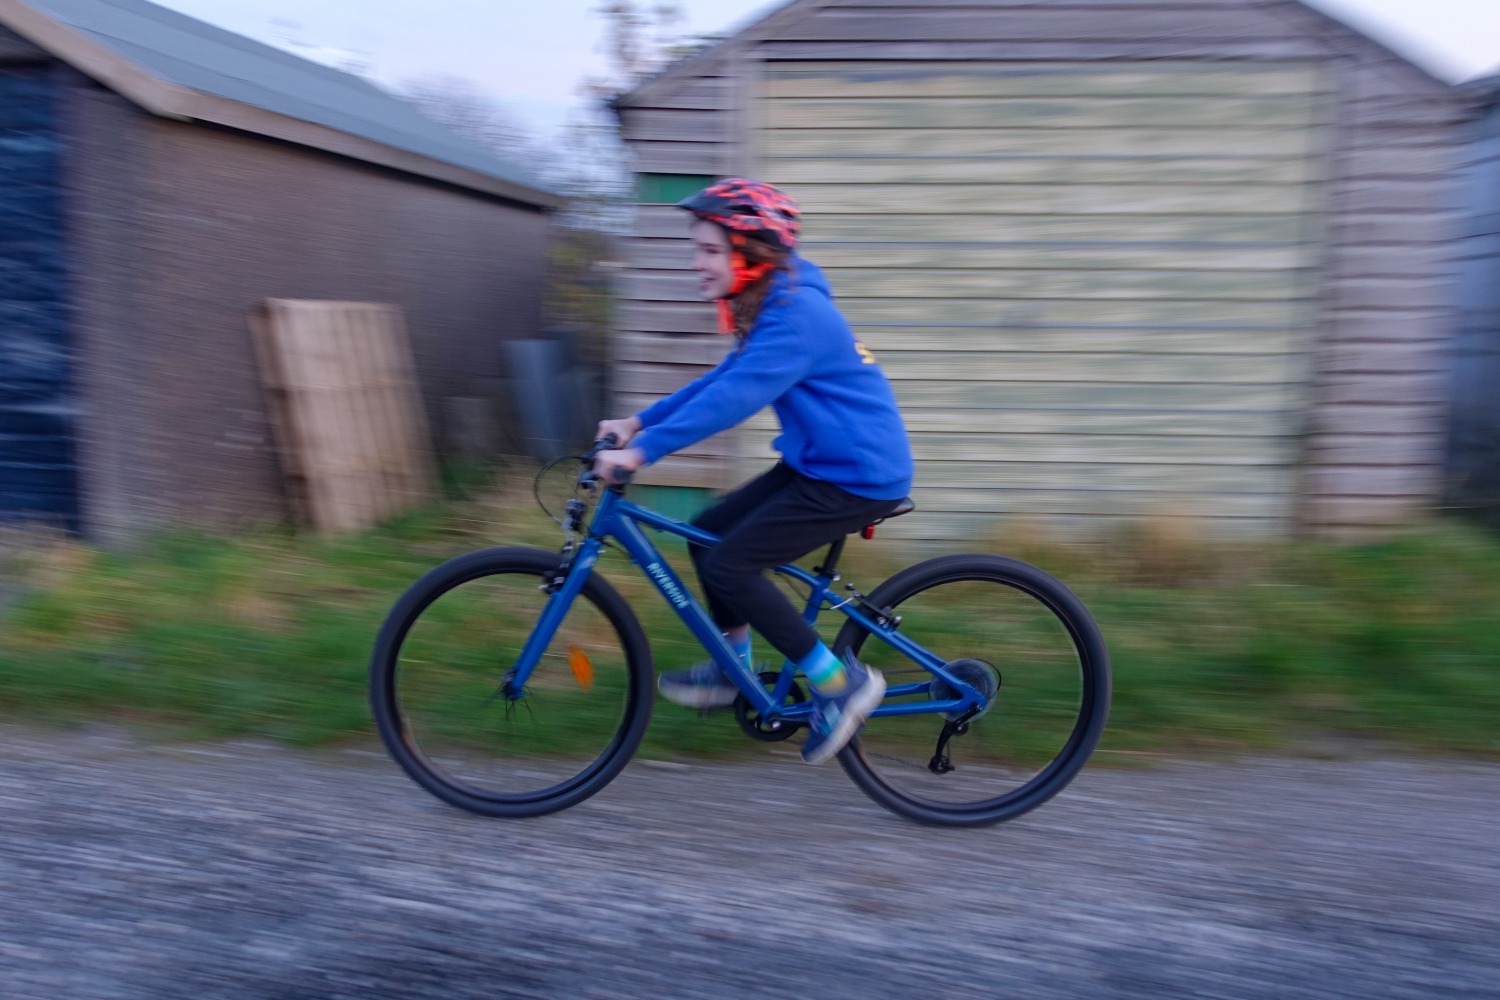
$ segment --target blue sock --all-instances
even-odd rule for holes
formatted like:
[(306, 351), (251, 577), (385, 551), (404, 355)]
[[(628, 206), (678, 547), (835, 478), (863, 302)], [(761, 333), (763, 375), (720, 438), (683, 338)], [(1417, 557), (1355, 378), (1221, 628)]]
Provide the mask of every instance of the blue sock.
[(748, 666), (753, 666), (752, 655), (752, 648), (750, 636), (747, 632), (743, 642), (737, 643), (731, 640), (729, 644), (734, 653)]
[(847, 682), (847, 674), (844, 665), (823, 643), (819, 642), (810, 653), (797, 663), (798, 668), (803, 672), (814, 689), (821, 694), (834, 694), (843, 690)]

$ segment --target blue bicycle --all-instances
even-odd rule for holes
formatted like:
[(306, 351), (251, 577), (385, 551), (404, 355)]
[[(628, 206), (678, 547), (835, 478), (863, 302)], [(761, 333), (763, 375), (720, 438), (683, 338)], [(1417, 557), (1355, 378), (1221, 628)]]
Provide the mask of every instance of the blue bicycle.
[[(425, 574), (397, 601), (379, 633), (370, 668), (373, 719), (388, 750), (415, 782), (451, 805), (488, 816), (529, 818), (572, 806), (602, 789), (628, 762), (645, 735), (654, 696), (653, 655), (643, 626), (621, 594), (596, 568), (606, 546), (622, 549), (741, 691), (732, 713), (753, 740), (778, 741), (794, 737), (811, 712), (804, 683), (790, 662), (775, 670), (751, 670), (734, 655), (702, 606), (643, 529), (657, 529), (711, 547), (717, 537), (627, 500), (625, 486), (602, 483), (591, 473), (595, 453), (609, 443), (598, 441), (587, 456), (559, 521), (566, 533), (561, 552), (530, 548), (492, 548), (456, 557)], [(883, 671), (889, 684), (885, 700), (838, 758), (851, 779), (875, 801), (910, 820), (937, 825), (984, 825), (1015, 818), (1052, 798), (1079, 772), (1098, 742), (1108, 714), (1111, 672), (1103, 638), (1084, 604), (1053, 576), (1018, 560), (987, 554), (944, 555), (909, 566), (865, 595), (848, 583), (839, 590), (838, 564), (846, 539), (837, 540), (812, 570), (786, 564), (774, 572), (804, 590), (805, 616), (815, 626), (821, 611), (837, 611), (845, 619), (831, 646)]]

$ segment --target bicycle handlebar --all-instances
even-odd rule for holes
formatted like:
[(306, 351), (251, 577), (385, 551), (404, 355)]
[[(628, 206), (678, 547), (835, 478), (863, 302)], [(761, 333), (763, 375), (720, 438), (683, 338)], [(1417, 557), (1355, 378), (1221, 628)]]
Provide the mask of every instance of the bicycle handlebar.
[[(594, 464), (599, 452), (606, 450), (613, 450), (619, 446), (619, 438), (613, 434), (606, 434), (603, 438), (595, 440), (586, 455), (582, 457), (584, 464), (591, 469)], [(633, 470), (616, 469), (614, 473), (616, 483), (623, 485), (629, 483), (633, 476)]]

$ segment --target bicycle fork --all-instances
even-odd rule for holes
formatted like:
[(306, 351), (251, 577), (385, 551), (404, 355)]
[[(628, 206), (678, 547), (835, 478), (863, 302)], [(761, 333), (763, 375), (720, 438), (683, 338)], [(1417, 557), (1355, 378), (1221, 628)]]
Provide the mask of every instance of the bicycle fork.
[(564, 549), (558, 571), (547, 578), (538, 588), (550, 594), (547, 603), (515, 663), (506, 673), (501, 686), (491, 698), (504, 697), (509, 703), (519, 700), (544, 651), (548, 648), (568, 611), (579, 595), (600, 554), (603, 542), (598, 538), (586, 537), (574, 552)]

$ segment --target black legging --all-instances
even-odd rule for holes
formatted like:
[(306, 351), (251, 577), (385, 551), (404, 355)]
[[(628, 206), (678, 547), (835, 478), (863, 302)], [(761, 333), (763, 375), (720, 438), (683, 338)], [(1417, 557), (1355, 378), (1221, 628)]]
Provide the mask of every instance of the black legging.
[(818, 635), (764, 571), (780, 564), (791, 562), (892, 512), (900, 500), (874, 500), (858, 496), (835, 485), (804, 476), (782, 463), (725, 496), (720, 502), (696, 517), (692, 523), (723, 538), (712, 550), (695, 545), (689, 547), (715, 623), (725, 631), (748, 624), (784, 656), (797, 661), (807, 656), (819, 641)]

